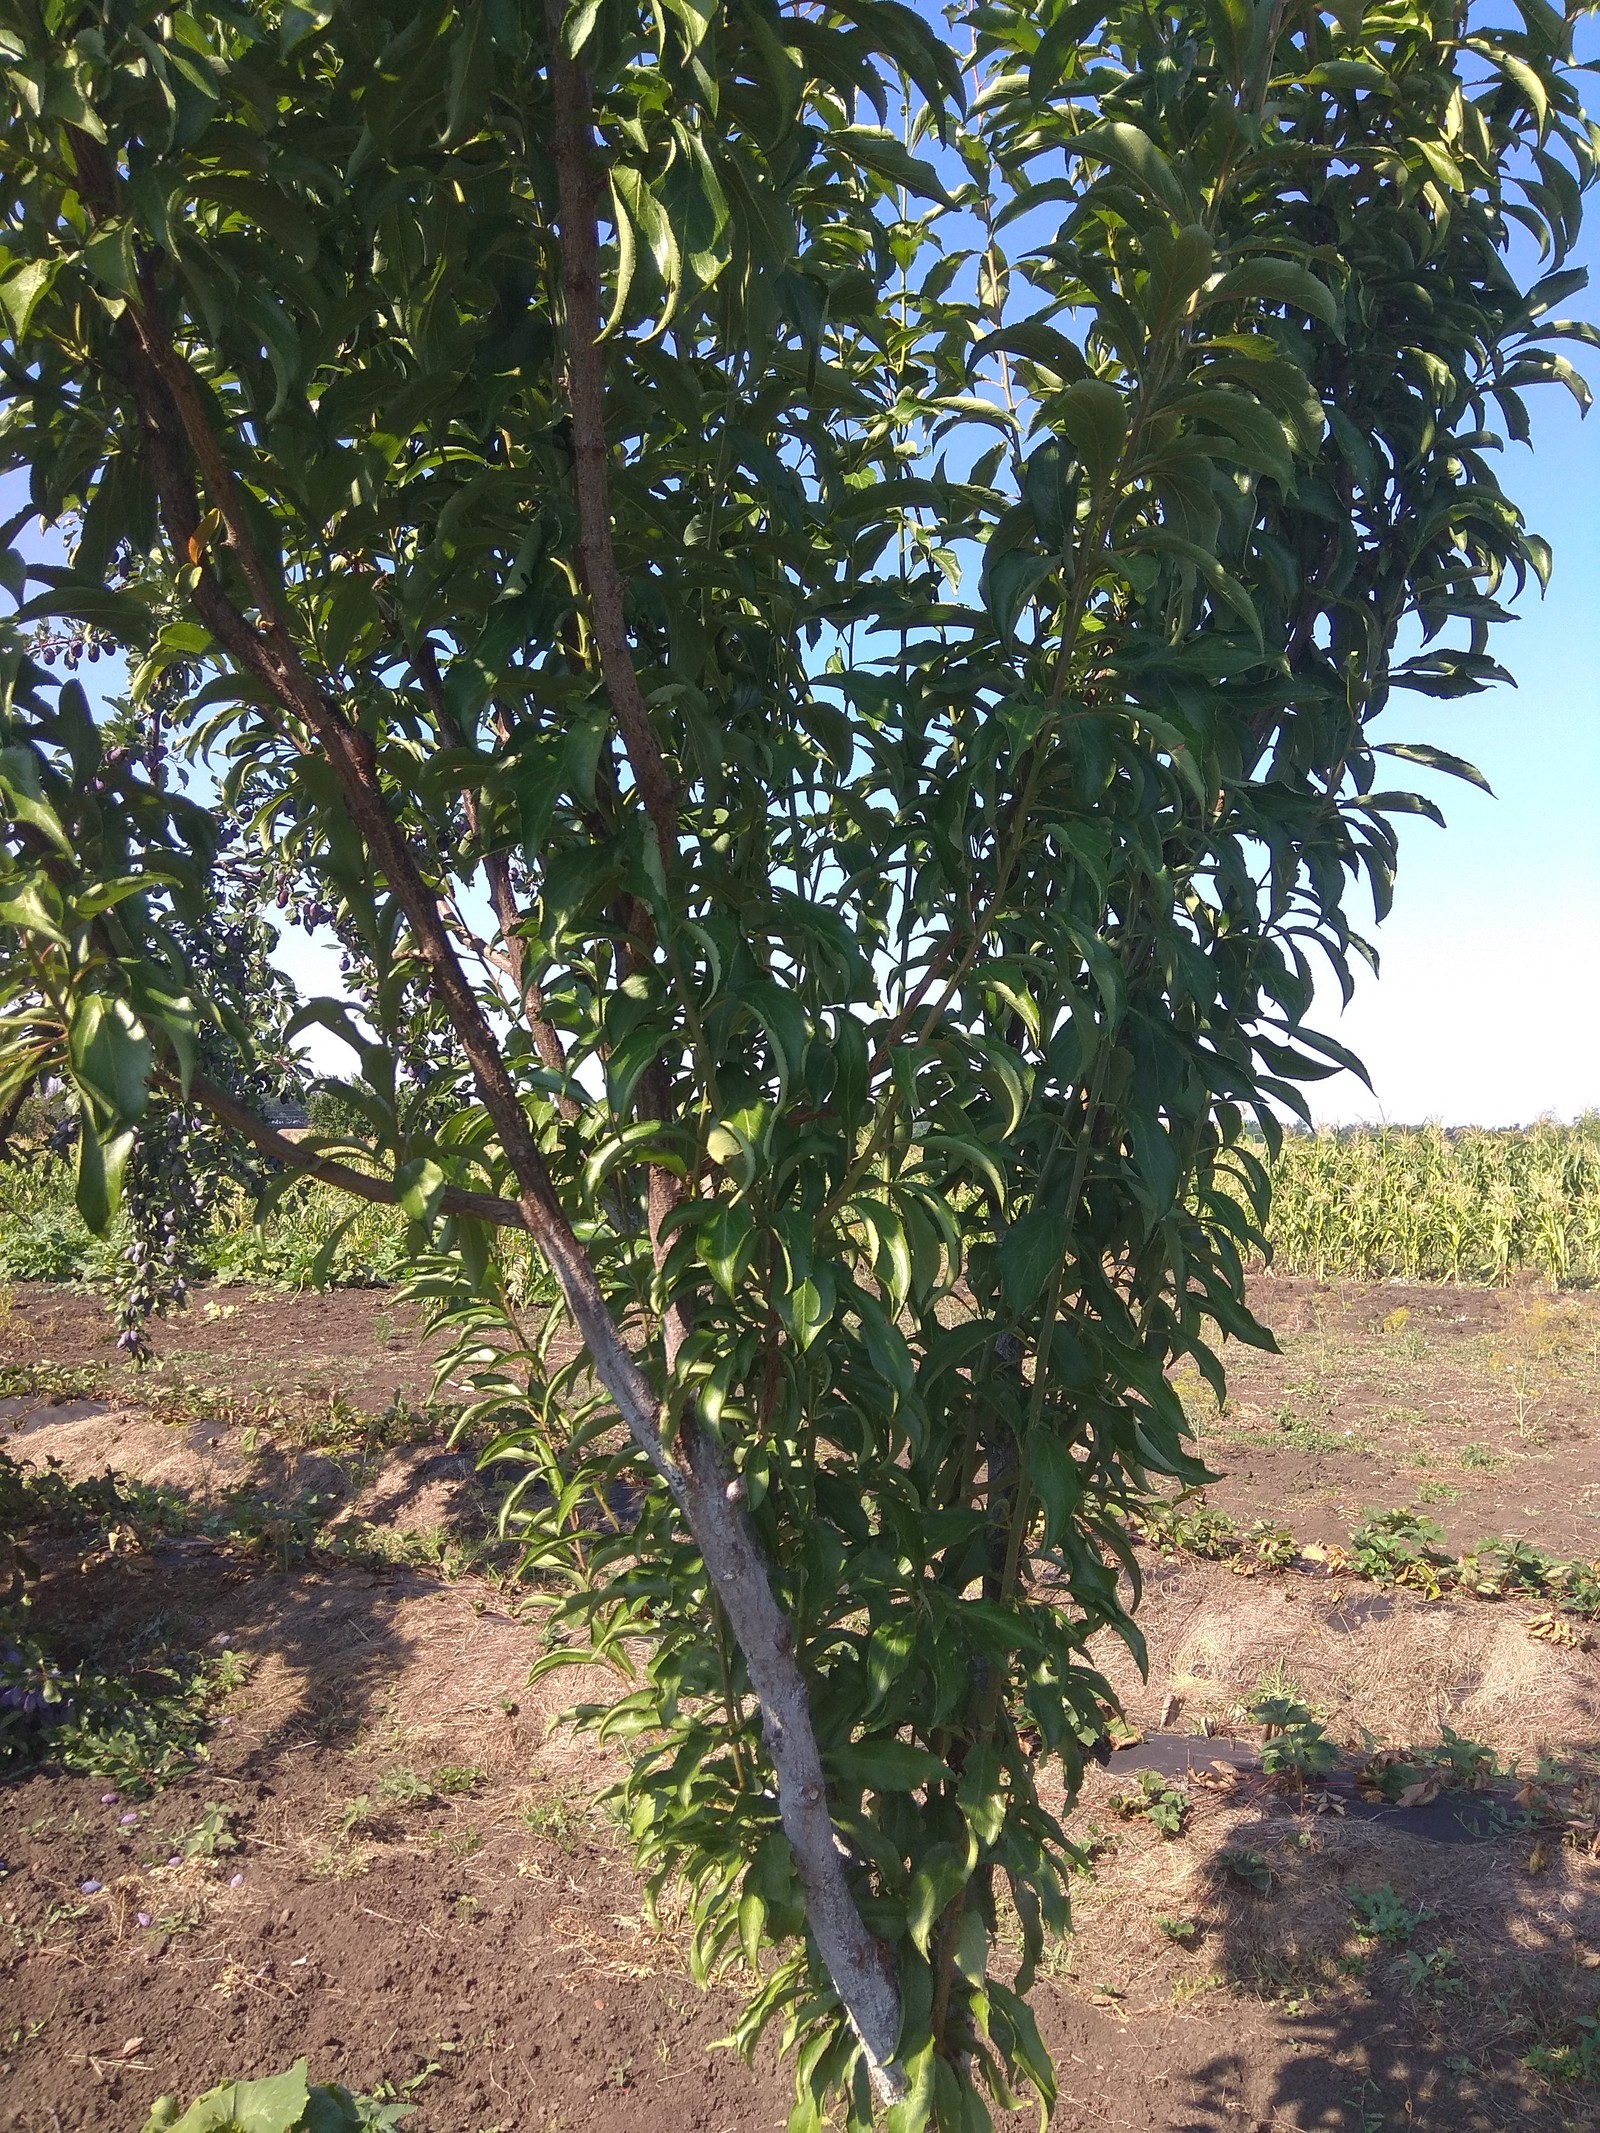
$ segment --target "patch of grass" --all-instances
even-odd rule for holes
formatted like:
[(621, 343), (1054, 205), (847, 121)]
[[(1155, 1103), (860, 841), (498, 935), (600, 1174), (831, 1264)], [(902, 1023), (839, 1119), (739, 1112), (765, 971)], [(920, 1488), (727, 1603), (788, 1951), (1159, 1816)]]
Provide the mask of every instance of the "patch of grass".
[(1554, 2086), (1563, 2088), (1600, 2082), (1600, 2017), (1578, 2017), (1564, 2041), (1551, 2045), (1538, 2045), (1521, 2060), (1525, 2068)]
[(563, 1849), (569, 1849), (582, 1820), (581, 1813), (563, 1800), (534, 1800), (518, 1810), (516, 1819), (533, 1834), (550, 1839)]
[(244, 1664), (231, 1652), (201, 1659), (186, 1653), (155, 1654), (119, 1669), (61, 1663), (33, 1636), (0, 1630), (0, 1773), (12, 1778), (43, 1767), (104, 1779), (130, 1798), (142, 1798), (194, 1770), (203, 1759), (203, 1745), (223, 1702), (245, 1680)]
[(41, 1361), (12, 1363), (0, 1366), (0, 1399), (43, 1400), (55, 1404), (94, 1397), (104, 1388), (109, 1374), (107, 1366), (97, 1363), (70, 1365)]
[(1175, 1979), (1172, 1988), (1172, 2001), (1175, 2006), (1181, 2006), (1210, 1991), (1225, 1989), (1228, 1982), (1225, 1972), (1212, 1971), (1201, 1975)]
[(1457, 1463), (1462, 1467), (1472, 1471), (1495, 1472), (1510, 1463), (1506, 1456), (1496, 1453), (1477, 1443), (1469, 1443), (1457, 1453)]

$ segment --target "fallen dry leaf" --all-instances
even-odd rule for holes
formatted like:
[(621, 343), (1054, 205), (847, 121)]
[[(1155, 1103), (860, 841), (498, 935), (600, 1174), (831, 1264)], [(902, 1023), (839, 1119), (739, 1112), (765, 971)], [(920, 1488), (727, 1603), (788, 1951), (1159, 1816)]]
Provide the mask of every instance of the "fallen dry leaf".
[(1550, 1861), (1550, 1851), (1543, 1839), (1536, 1842), (1527, 1859), (1527, 1871), (1531, 1874), (1543, 1873)]
[(1545, 1610), (1525, 1620), (1525, 1629), (1531, 1638), (1567, 1649), (1588, 1649), (1590, 1639), (1553, 1610)]
[(1401, 1808), (1417, 1807), (1427, 1804), (1437, 1797), (1441, 1789), (1439, 1775), (1433, 1771), (1422, 1779), (1405, 1788), (1398, 1797), (1395, 1804)]

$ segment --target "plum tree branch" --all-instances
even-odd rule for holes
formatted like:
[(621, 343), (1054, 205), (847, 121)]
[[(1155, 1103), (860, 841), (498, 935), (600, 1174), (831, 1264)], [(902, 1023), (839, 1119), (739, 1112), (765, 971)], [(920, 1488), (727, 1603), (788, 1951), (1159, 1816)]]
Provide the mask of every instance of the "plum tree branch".
[[(399, 1205), (399, 1193), (391, 1180), (363, 1172), (289, 1137), (243, 1105), (204, 1075), (192, 1074), (189, 1083), (189, 1096), (271, 1158), (311, 1178), (376, 1205)], [(528, 1228), (518, 1202), (447, 1185), (441, 1201), (441, 1211), (519, 1230)]]
[[(519, 1189), (518, 1210), (556, 1278), (594, 1366), (630, 1433), (664, 1482), (689, 1527), (744, 1656), (778, 1783), (780, 1820), (791, 1845), (818, 1951), (864, 2046), (881, 2093), (895, 2097), (905, 2089), (894, 2061), (900, 2026), (900, 1994), (885, 1951), (861, 1919), (831, 1816), (825, 1775), (793, 1636), (738, 1489), (712, 1440), (692, 1425), (680, 1430), (676, 1455), (663, 1436), (660, 1403), (612, 1315), (592, 1265), (564, 1211), (500, 1045), (451, 943), (436, 896), (384, 794), (376, 746), (366, 732), (348, 721), (307, 670), (282, 606), (281, 592), (256, 545), (238, 482), (213, 430), (194, 373), (163, 329), (153, 275), (146, 271), (141, 296), (122, 313), (122, 345), (168, 538), (195, 569), (194, 610), (229, 656), (261, 682), (284, 715), (313, 738), (335, 774), (347, 812), (408, 921), (419, 960), (458, 1038)], [(635, 702), (613, 700), (626, 739), (632, 724), (641, 752), (630, 760), (658, 836), (672, 837), (671, 789), (647, 718), (634, 676)], [(258, 628), (235, 604), (200, 549), (195, 471), (262, 619)], [(116, 212), (115, 178), (100, 144), (73, 130), (83, 196), (96, 217)], [(620, 584), (614, 561), (596, 613), (603, 607), (625, 653)], [(596, 552), (602, 574), (610, 548), (608, 526)]]
[(632, 657), (625, 619), (625, 584), (615, 556), (611, 522), (609, 452), (604, 419), (603, 367), (600, 340), (600, 271), (597, 220), (598, 177), (594, 158), (591, 96), (585, 69), (567, 54), (563, 40), (563, 0), (546, 0), (550, 77), (555, 119), (552, 148), (558, 183), (567, 380), (571, 411), (574, 482), (579, 521), (579, 560), (604, 681), (631, 770), (655, 831), (665, 868), (678, 848), (677, 804), (674, 784), (654, 729)]

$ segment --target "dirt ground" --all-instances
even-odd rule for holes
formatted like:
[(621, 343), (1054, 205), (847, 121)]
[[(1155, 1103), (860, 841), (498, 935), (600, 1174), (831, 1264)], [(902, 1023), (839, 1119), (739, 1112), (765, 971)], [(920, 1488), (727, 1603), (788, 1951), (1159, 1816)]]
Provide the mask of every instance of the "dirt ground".
[[(118, 1360), (99, 1299), (20, 1286), (0, 1310), (0, 1404), (17, 1459), (55, 1458), (74, 1477), (112, 1466), (197, 1508), (249, 1488), (383, 1540), (341, 1564), (321, 1548), (291, 1567), (274, 1529), (249, 1552), (201, 1522), (125, 1554), (47, 1543), (35, 1616), (79, 1653), (234, 1653), (238, 1671), (199, 1769), (143, 1800), (93, 1778), (38, 1774), (0, 1789), (0, 2127), (19, 2133), (137, 2133), (153, 2097), (310, 2058), (312, 2076), (414, 2101), (413, 2133), (781, 2129), (790, 2083), (770, 2052), (751, 2068), (712, 2046), (734, 2020), (737, 1990), (694, 1986), (671, 1909), (652, 1922), (602, 1794), (617, 1764), (552, 1720), (587, 1691), (570, 1673), (528, 1688), (539, 1612), (497, 1575), (483, 1484), (427, 1423), (432, 1371), (407, 1321), (381, 1291), (293, 1297), (218, 1290), (160, 1334), (161, 1368), (136, 1379)], [(1599, 2010), (1600, 1653), (1528, 1635), (1529, 1604), (1452, 1601), (1147, 1556), (1148, 1681), (1117, 1646), (1100, 1654), (1142, 1738), (1090, 1781), (1073, 1828), (1088, 1853), (1071, 1936), (1046, 1967), (1034, 1999), (1062, 2081), (1059, 2124), (1155, 2133), (1232, 2129), (1561, 2129), (1600, 2124), (1600, 2089), (1575, 2078), (1574, 2046)], [(1420, 1504), (1458, 1545), (1508, 1532), (1560, 1553), (1600, 1554), (1600, 1297), (1279, 1282), (1257, 1290), (1284, 1355), (1232, 1354), (1228, 1409), (1185, 1382), (1219, 1507), (1334, 1541), (1368, 1508)], [(1442, 1724), (1493, 1747), (1516, 1778), (1420, 1809), (1378, 1808), (1345, 1784), (1301, 1796), (1266, 1783), (1232, 1735), (1241, 1702), (1264, 1687), (1300, 1694), (1346, 1750), (1438, 1740)], [(1114, 1805), (1145, 1767), (1166, 1770), (1188, 1795), (1188, 1821), (1174, 1839)]]

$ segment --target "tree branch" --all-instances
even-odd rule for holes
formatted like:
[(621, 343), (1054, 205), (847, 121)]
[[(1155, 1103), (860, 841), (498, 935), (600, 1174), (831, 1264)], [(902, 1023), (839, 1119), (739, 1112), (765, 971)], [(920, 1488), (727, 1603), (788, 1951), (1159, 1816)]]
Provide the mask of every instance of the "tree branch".
[[(393, 1181), (363, 1172), (289, 1138), (242, 1105), (206, 1077), (196, 1074), (190, 1076), (189, 1096), (276, 1161), (373, 1204), (398, 1206), (399, 1197)], [(441, 1203), (442, 1211), (524, 1231), (528, 1228), (520, 1206), (516, 1202), (447, 1185)]]
[(609, 491), (609, 453), (604, 420), (603, 365), (600, 343), (600, 275), (597, 221), (598, 178), (594, 158), (591, 96), (586, 70), (567, 55), (563, 39), (563, 0), (546, 0), (550, 77), (555, 119), (552, 150), (558, 180), (568, 393), (571, 407), (575, 489), (579, 522), (579, 559), (605, 686), (635, 780), (655, 831), (665, 866), (677, 850), (677, 804), (673, 782), (653, 726), (634, 665), (625, 621), (625, 585), (614, 552)]
[[(595, 1368), (632, 1436), (667, 1486), (692, 1534), (743, 1652), (778, 1782), (780, 1818), (793, 1850), (815, 1942), (885, 2096), (905, 2093), (895, 2060), (900, 2022), (899, 1990), (886, 1952), (861, 1920), (831, 1817), (822, 1762), (791, 1627), (778, 1601), (739, 1490), (711, 1439), (690, 1424), (679, 1432), (680, 1460), (662, 1439), (660, 1405), (612, 1316), (597, 1277), (563, 1209), (497, 1038), (451, 944), (438, 901), (383, 793), (376, 744), (348, 721), (307, 671), (282, 608), (280, 590), (255, 545), (238, 482), (213, 432), (194, 375), (163, 330), (153, 275), (146, 273), (142, 295), (122, 313), (124, 349), (169, 539), (197, 569), (194, 609), (229, 655), (264, 684), (284, 715), (307, 731), (330, 763), (351, 819), (407, 919), (419, 958), (459, 1040), (519, 1188), (518, 1211), (556, 1277)], [(673, 834), (665, 770), (634, 678), (634, 701), (612, 699), (626, 737), (631, 723), (641, 748), (633, 769), (659, 836)], [(236, 606), (202, 553), (193, 464), (263, 620), (259, 629)], [(101, 145), (72, 128), (86, 202), (94, 214), (115, 213), (115, 180)], [(621, 589), (613, 561), (607, 627), (622, 633)]]
[[(521, 917), (512, 888), (509, 865), (503, 852), (485, 853), (483, 860), (491, 904), (505, 944), (508, 973), (517, 989), (523, 1017), (543, 1064), (551, 1071), (565, 1076), (568, 1064), (560, 1037), (545, 1011), (543, 995), (527, 968), (526, 946), (518, 929)], [(454, 746), (464, 745), (464, 736), (448, 707), (434, 649), (425, 633), (411, 656), (413, 667), (442, 735)], [(469, 793), (464, 796), (468, 828), (475, 837), (480, 833), (476, 799)], [(561, 1115), (570, 1124), (580, 1115), (580, 1107), (570, 1094), (557, 1099)]]

